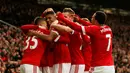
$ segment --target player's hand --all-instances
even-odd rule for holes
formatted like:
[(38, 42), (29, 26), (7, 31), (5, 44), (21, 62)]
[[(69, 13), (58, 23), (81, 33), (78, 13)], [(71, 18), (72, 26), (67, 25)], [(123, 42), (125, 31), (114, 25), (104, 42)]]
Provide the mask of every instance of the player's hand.
[(57, 24), (51, 24), (50, 27), (50, 29), (54, 28)]
[(88, 22), (89, 22), (91, 21), (87, 18), (81, 18), (84, 20)]
[(61, 19), (65, 17), (64, 16), (61, 12), (57, 12), (57, 19)]
[(33, 36), (37, 34), (38, 33), (34, 30), (28, 30), (30, 31), (26, 34), (29, 36)]
[(77, 14), (75, 14), (74, 19), (77, 23), (78, 22), (80, 18)]
[(58, 14), (62, 12), (59, 11), (55, 14)]
[(69, 27), (67, 26), (68, 27), (64, 30), (67, 32), (72, 33), (73, 30)]

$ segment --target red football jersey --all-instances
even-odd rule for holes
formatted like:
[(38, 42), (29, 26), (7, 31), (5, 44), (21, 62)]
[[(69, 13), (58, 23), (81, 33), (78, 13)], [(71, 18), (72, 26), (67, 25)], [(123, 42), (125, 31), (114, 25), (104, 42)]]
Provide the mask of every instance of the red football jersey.
[(91, 48), (91, 44), (90, 37), (87, 35), (82, 35), (83, 42), (83, 46), (82, 49), (83, 47), (82, 51), (85, 63), (85, 71), (89, 71), (89, 70), (91, 66), (92, 53)]
[[(70, 40), (69, 38), (69, 34), (65, 32), (61, 32), (57, 31), (57, 33), (60, 35), (58, 37), (54, 39), (55, 44), (54, 53), (54, 64), (63, 63), (71, 63), (70, 52), (69, 51), (68, 44)], [(58, 24), (58, 21), (57, 20), (52, 23), (52, 24), (55, 23), (53, 24)]]
[[(67, 40), (69, 39), (69, 36), (68, 33), (63, 33), (61, 34), (61, 33), (59, 33), (60, 35), (54, 40), (56, 45), (54, 49), (54, 64), (57, 64), (57, 63), (71, 63), (70, 52), (69, 52), (68, 44), (69, 42), (67, 42), (65, 43), (64, 40), (66, 41)], [(63, 38), (65, 39), (63, 40)], [(65, 40), (66, 39), (66, 40)], [(56, 40), (56, 41), (55, 41)], [(63, 42), (63, 43), (62, 43)]]
[(90, 35), (91, 39), (92, 56), (92, 61), (91, 63), (93, 67), (96, 66), (107, 66), (115, 64), (113, 63), (112, 52), (112, 31), (110, 27), (106, 25), (102, 26), (91, 25), (87, 27), (83, 26), (82, 29), (83, 33), (85, 33), (89, 35)]
[[(26, 44), (24, 48), (24, 54), (22, 59), (21, 64), (30, 64), (38, 66), (40, 66), (41, 61), (45, 50), (48, 43), (47, 41), (44, 41), (39, 38), (35, 36), (29, 36), (31, 37), (27, 37), (25, 40), (25, 44)], [(42, 34), (45, 33), (43, 34), (48, 34), (50, 33), (45, 30), (47, 29), (39, 28), (34, 30)]]
[(103, 26), (94, 25), (86, 26), (82, 26), (78, 25), (75, 23), (68, 20), (64, 18), (62, 14), (58, 14), (58, 19), (62, 20), (63, 21), (72, 28), (77, 31), (82, 32), (84, 33), (82, 34), (88, 34), (90, 36), (91, 40), (92, 56), (91, 66), (95, 67), (96, 66), (105, 66), (114, 65), (114, 62), (112, 56), (112, 31), (110, 27), (105, 25)]
[(71, 57), (71, 62), (72, 60), (71, 64), (84, 64), (84, 59), (82, 53), (81, 49), (82, 51), (82, 40), (81, 36), (79, 32), (74, 31), (74, 33), (70, 34), (70, 42), (68, 46), (69, 46), (70, 53)]
[(54, 46), (52, 46), (52, 43), (50, 43), (48, 44), (42, 59), (41, 62), (41, 67), (48, 67), (46, 66), (52, 67), (54, 63), (53, 60), (54, 62), (53, 58), (53, 54)]

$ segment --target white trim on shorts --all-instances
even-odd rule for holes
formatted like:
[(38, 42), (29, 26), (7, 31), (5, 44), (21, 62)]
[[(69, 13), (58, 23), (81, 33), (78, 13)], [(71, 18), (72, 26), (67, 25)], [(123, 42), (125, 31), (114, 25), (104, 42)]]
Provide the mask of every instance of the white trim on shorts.
[(70, 71), (71, 63), (62, 63), (60, 64), (54, 64), (53, 67), (53, 73), (69, 73)]
[(53, 67), (52, 67), (46, 66), (48, 67), (43, 67), (43, 71), (41, 72), (46, 73), (53, 73)]
[(84, 73), (85, 67), (85, 65), (83, 64), (79, 64), (81, 65), (72, 65), (70, 71), (70, 73)]
[(23, 64), (21, 65), (20, 66), (20, 73), (42, 73), (42, 70), (41, 72), (40, 67), (33, 65), (27, 64)]
[(90, 70), (91, 73), (115, 73), (115, 69), (114, 65), (110, 66), (103, 66), (91, 67)]
[(89, 71), (84, 71), (84, 73), (89, 73)]

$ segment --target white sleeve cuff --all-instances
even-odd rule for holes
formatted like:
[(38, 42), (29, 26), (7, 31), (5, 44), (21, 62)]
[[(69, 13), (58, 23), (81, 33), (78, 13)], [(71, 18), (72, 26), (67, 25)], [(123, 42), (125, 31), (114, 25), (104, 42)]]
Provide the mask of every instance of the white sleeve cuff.
[(57, 42), (59, 40), (60, 36), (59, 34), (54, 40), (54, 42)]
[(74, 34), (75, 32), (76, 31), (72, 30), (71, 34)]
[(51, 31), (55, 33), (58, 35), (60, 34), (56, 31), (54, 30), (53, 30)]
[(85, 27), (83, 26), (81, 26), (83, 35), (86, 35)]

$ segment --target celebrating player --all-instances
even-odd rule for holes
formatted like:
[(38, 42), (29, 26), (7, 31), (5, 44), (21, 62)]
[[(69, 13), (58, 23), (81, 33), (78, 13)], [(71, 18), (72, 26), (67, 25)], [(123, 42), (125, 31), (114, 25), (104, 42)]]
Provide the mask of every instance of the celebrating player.
[(106, 19), (107, 21), (107, 16), (104, 12), (100, 11), (98, 11), (94, 13), (91, 20), (93, 25), (85, 26), (78, 25), (71, 21), (70, 21), (64, 17), (65, 16), (61, 13), (58, 14), (58, 19), (62, 20), (64, 22), (68, 25), (75, 30), (80, 31), (78, 32), (83, 32), (84, 34), (88, 34), (90, 37), (91, 41), (92, 55), (91, 70), (92, 73), (115, 73), (114, 64), (112, 56), (112, 31), (110, 27), (106, 25), (105, 26)]
[(26, 25), (21, 26), (21, 28), (23, 31), (23, 32), (27, 34), (27, 38), (25, 40), (25, 46), (23, 50), (24, 50), (24, 54), (22, 59), (20, 69), (21, 67), (21, 73), (35, 73), (33, 72), (38, 73), (42, 73), (41, 68), (40, 70), (41, 63), (42, 57), (43, 59), (44, 52), (47, 46), (48, 42), (46, 41), (44, 41), (39, 38), (35, 36), (32, 36), (29, 31), (30, 30), (36, 31), (37, 32), (41, 34), (49, 34), (47, 31), (46, 33), (47, 25), (44, 18), (36, 18), (35, 22), (33, 22), (37, 25), (32, 24)]
[[(54, 53), (54, 62), (53, 69), (53, 73), (69, 73), (70, 69), (71, 63), (70, 53), (68, 48), (69, 38), (68, 34), (67, 34), (63, 32), (58, 32), (54, 29), (52, 28), (50, 31), (50, 35), (42, 34), (43, 35), (36, 33), (34, 33), (35, 35), (40, 37), (45, 40), (47, 40), (51, 42), (55, 42)], [(50, 8), (46, 9), (43, 13), (45, 14), (43, 14), (47, 21), (49, 25), (55, 24), (58, 25), (60, 24), (58, 20), (56, 19), (56, 15), (52, 8)]]
[[(85, 68), (83, 56), (81, 51), (82, 49), (82, 40), (81, 36), (79, 32), (75, 31), (70, 28), (66, 26), (58, 25), (54, 25), (50, 26), (53, 27), (60, 31), (63, 31), (71, 33), (70, 35), (69, 33), (70, 37), (70, 42), (68, 46), (69, 46), (70, 53), (71, 57), (71, 61), (73, 62), (71, 62), (72, 64), (71, 68), (70, 73), (84, 73), (84, 68)], [(65, 8), (63, 11), (64, 16), (71, 21), (75, 20), (74, 19), (75, 12), (70, 8)]]

